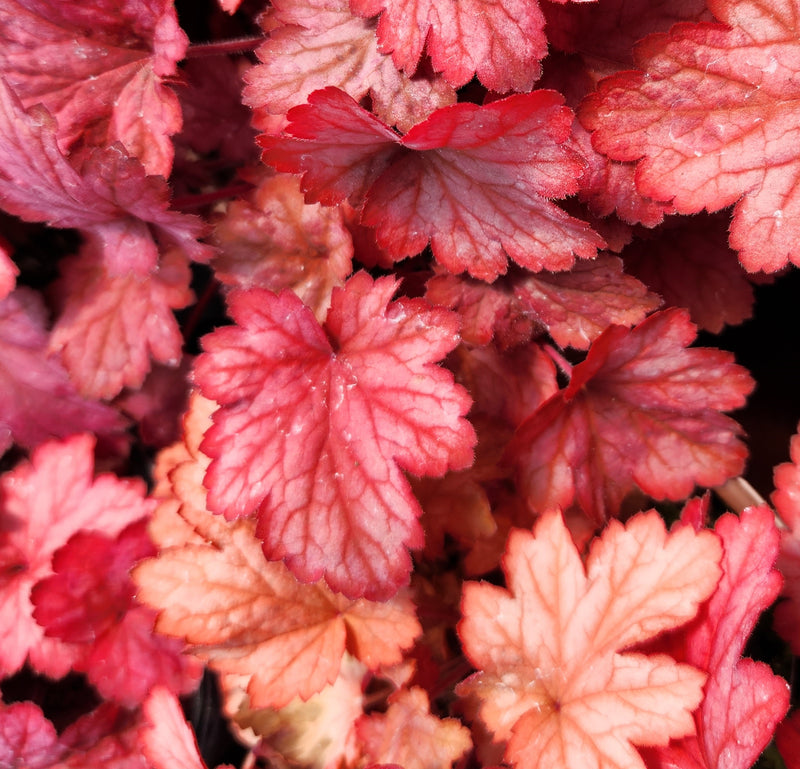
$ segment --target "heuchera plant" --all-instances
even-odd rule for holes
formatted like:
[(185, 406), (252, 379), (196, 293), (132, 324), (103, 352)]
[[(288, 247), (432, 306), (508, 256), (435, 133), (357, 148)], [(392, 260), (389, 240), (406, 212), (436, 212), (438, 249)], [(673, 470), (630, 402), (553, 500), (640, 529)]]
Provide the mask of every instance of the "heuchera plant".
[[(742, 428), (729, 413), (743, 408), (756, 383), (730, 352), (694, 345), (699, 330), (714, 334), (753, 315), (754, 286), (800, 262), (800, 0), (565, 0), (219, 0), (219, 4), (148, 0), (0, 0), (0, 769), (201, 769), (207, 766), (286, 769), (748, 769), (760, 761), (800, 768), (800, 716), (791, 714), (786, 659), (800, 653), (800, 432), (776, 474), (771, 507), (743, 482), (748, 456)], [(759, 619), (776, 652), (750, 660), (744, 649)]]

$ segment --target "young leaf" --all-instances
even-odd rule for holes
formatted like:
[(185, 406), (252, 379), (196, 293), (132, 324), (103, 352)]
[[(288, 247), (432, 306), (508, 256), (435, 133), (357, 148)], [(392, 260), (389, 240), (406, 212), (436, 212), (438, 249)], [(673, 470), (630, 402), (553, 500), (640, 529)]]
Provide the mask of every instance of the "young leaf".
[(508, 257), (530, 270), (564, 270), (573, 264), (574, 256), (593, 257), (604, 241), (584, 223), (571, 217), (549, 200), (576, 192), (584, 164), (580, 156), (565, 145), (573, 119), (560, 94), (550, 91), (517, 94), (481, 107), (465, 102), (441, 109), (400, 137), (340, 90), (328, 88), (309, 95), (308, 103), (289, 111), (290, 123), (283, 137), (260, 137), (265, 162), (284, 172), (302, 173), (306, 199), (331, 204), (348, 199), (357, 209), (363, 205), (361, 223), (375, 228), (377, 243), (397, 260), (421, 252), (430, 242), (435, 258), (452, 273), (468, 271), (471, 276), (490, 281), (506, 271)]
[(0, 72), (27, 108), (41, 103), (57, 120), (59, 148), (66, 153), (79, 146), (107, 146), (118, 141), (146, 167), (148, 173), (168, 177), (172, 166), (173, 150), (170, 136), (181, 129), (181, 114), (176, 95), (162, 80), (176, 72), (176, 63), (183, 58), (189, 40), (179, 26), (172, 0), (157, 0), (147, 3), (125, 0), (111, 5), (103, 0), (74, 3), (69, 0), (1, 0), (0, 5)]
[(544, 514), (533, 532), (514, 530), (509, 537), (504, 563), (508, 590), (485, 583), (466, 583), (462, 603), (463, 619), (457, 628), (467, 656), (479, 671), (456, 687), (458, 695), (478, 699), (481, 719), (493, 731), (496, 741), (506, 741), (505, 761), (527, 769), (584, 769), (588, 755), (596, 766), (645, 769), (634, 745), (666, 745), (669, 739), (694, 732), (691, 711), (701, 702), (706, 674), (688, 665), (679, 664), (667, 656), (621, 651), (691, 619), (719, 581), (721, 549), (718, 538), (711, 532), (694, 533), (688, 526), (668, 534), (658, 513), (650, 511), (631, 518), (625, 526), (612, 520), (590, 549), (585, 568), (558, 511)]
[(411, 75), (415, 72), (425, 47), (435, 70), (441, 71), (452, 86), (460, 87), (476, 75), (488, 89), (503, 93), (512, 90), (525, 92), (530, 90), (540, 74), (539, 62), (547, 53), (547, 42), (543, 32), (544, 18), (537, 2), (521, 0), (503, 0), (487, 4), (478, 0), (350, 0), (355, 13), (368, 17), (381, 13), (377, 34), (381, 50), (391, 54), (396, 66)]
[(379, 50), (375, 34), (375, 23), (354, 15), (347, 0), (283, 0), (272, 3), (271, 11), (262, 22), (269, 27), (269, 38), (257, 51), (261, 64), (248, 71), (243, 95), (245, 103), (254, 108), (254, 124), (269, 134), (276, 134), (286, 125), (286, 113), (293, 107), (304, 102), (313, 91), (330, 86), (338, 87), (358, 101), (369, 94), (375, 112), (383, 121), (404, 130), (425, 119), (433, 110), (456, 102), (456, 92), (440, 77), (410, 77), (397, 69), (390, 58)]
[(637, 72), (623, 72), (602, 82), (598, 92), (587, 100), (580, 112), (581, 121), (594, 132), (593, 142), (599, 150), (618, 160), (638, 161), (637, 184), (643, 194), (658, 200), (671, 200), (679, 213), (715, 211), (735, 203), (729, 241), (747, 270), (775, 272), (789, 263), (800, 264), (800, 190), (796, 181), (800, 168), (795, 116), (800, 92), (797, 77), (800, 28), (794, 0), (769, 0), (763, 3), (742, 3), (735, 0), (711, 0), (709, 10), (726, 26), (706, 23), (680, 23), (667, 34), (647, 36), (636, 50)]
[(430, 713), (429, 699), (424, 689), (413, 687), (409, 689), (400, 689), (389, 698), (389, 706), (385, 714), (376, 714), (363, 717), (356, 728), (367, 758), (379, 764), (396, 764), (408, 769), (442, 769), (450, 766), (472, 747), (468, 729), (455, 719), (440, 719)]
[(144, 483), (138, 480), (123, 480), (108, 474), (93, 479), (93, 439), (87, 436), (75, 436), (63, 442), (47, 442), (35, 450), (30, 461), (23, 462), (0, 478), (0, 648), (0, 670), (6, 676), (21, 667), (29, 653), (34, 667), (57, 677), (64, 674), (73, 660), (72, 650), (60, 643), (44, 638), (44, 630), (33, 620), (30, 590), (35, 583), (51, 574), (51, 557), (74, 533), (82, 529), (100, 530), (113, 537), (128, 524), (149, 514), (155, 505), (144, 497)]
[(435, 365), (458, 343), (456, 315), (415, 298), (390, 301), (398, 285), (391, 277), (374, 280), (360, 272), (335, 291), (324, 329), (294, 294), (253, 289), (230, 295), (230, 312), (237, 325), (216, 331), (203, 340), (205, 352), (196, 361), (195, 380), (203, 394), (221, 404), (200, 449), (213, 459), (206, 476), (210, 509), (231, 519), (258, 510), (259, 530), (268, 559), (282, 559), (302, 581), (313, 582), (324, 576), (331, 588), (353, 597), (388, 598), (408, 579), (411, 566), (407, 548), (422, 546), (422, 532), (417, 519), (421, 511), (401, 470), (420, 475), (442, 475), (447, 469), (461, 469), (471, 464), (475, 433), (464, 417), (471, 403), (464, 389), (454, 384), (451, 373)]
[(195, 517), (194, 524), (209, 538), (208, 544), (187, 544), (162, 549), (159, 556), (139, 564), (132, 573), (138, 586), (137, 598), (160, 612), (156, 627), (160, 633), (183, 639), (191, 645), (193, 653), (204, 659), (218, 672), (249, 675), (247, 689), (251, 708), (281, 708), (297, 697), (306, 700), (336, 679), (346, 650), (372, 668), (397, 662), (420, 631), (410, 600), (399, 596), (386, 603), (374, 603), (361, 599), (354, 602), (331, 592), (323, 582), (310, 585), (299, 583), (282, 563), (266, 562), (249, 519), (228, 524), (208, 513)]
[(741, 408), (754, 383), (744, 368), (734, 364), (730, 353), (704, 348), (687, 349), (697, 333), (684, 310), (667, 310), (655, 314), (631, 330), (613, 325), (594, 342), (584, 362), (574, 367), (570, 383), (523, 423), (508, 448), (508, 457), (516, 464), (520, 486), (532, 509), (541, 511), (556, 506), (567, 507), (575, 502), (597, 522), (616, 514), (624, 496), (636, 486), (654, 498), (687, 498), (695, 484), (714, 486), (741, 472), (747, 450), (738, 438), (741, 427), (720, 412)]
[(80, 531), (54, 554), (52, 562), (53, 574), (36, 584), (31, 593), (35, 619), (45, 630), (46, 635), (82, 645), (81, 658), (74, 663), (73, 669), (86, 673), (89, 681), (106, 699), (132, 707), (140, 705), (154, 686), (163, 685), (180, 694), (188, 693), (196, 687), (200, 671), (197, 661), (182, 654), (182, 644), (154, 633), (155, 612), (138, 604), (133, 598), (134, 586), (128, 574), (135, 562), (154, 554), (155, 550), (145, 531), (145, 520), (130, 525), (115, 539), (94, 531)]
[(214, 223), (214, 244), (220, 249), (213, 262), (216, 277), (227, 286), (245, 288), (261, 286), (277, 293), (286, 288), (291, 288), (322, 323), (327, 312), (333, 287), (342, 285), (352, 270), (353, 243), (340, 209), (305, 203), (296, 177), (282, 174), (264, 176), (247, 200), (238, 200), (230, 203), (223, 217)]
[(0, 80), (0, 207), (26, 221), (45, 222), (53, 227), (77, 227), (103, 251), (109, 270), (124, 275), (132, 269), (144, 274), (156, 266), (158, 250), (154, 237), (183, 249), (193, 259), (208, 260), (211, 250), (195, 239), (205, 231), (199, 219), (168, 210), (169, 190), (163, 177), (148, 175), (139, 161), (128, 155), (120, 144), (88, 151), (77, 166), (68, 161), (57, 146), (56, 125), (51, 115), (39, 105), (26, 112), (13, 92)]

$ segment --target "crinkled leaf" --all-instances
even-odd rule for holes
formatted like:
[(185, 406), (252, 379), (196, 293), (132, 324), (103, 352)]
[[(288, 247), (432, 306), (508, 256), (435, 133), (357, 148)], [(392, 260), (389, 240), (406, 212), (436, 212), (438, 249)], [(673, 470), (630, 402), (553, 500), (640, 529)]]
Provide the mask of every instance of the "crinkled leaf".
[(47, 354), (48, 335), (45, 329), (46, 313), (39, 297), (28, 289), (18, 289), (0, 301), (0, 392), (4, 393), (0, 401), (0, 453), (4, 452), (14, 441), (27, 448), (32, 448), (50, 438), (61, 437), (84, 431), (106, 436), (121, 432), (124, 426), (118, 414), (108, 407), (80, 396), (61, 363)]
[(265, 561), (251, 521), (242, 520), (229, 524), (206, 513), (204, 519), (194, 519), (209, 540), (208, 544), (189, 544), (163, 548), (158, 557), (143, 562), (133, 570), (140, 600), (160, 611), (156, 630), (185, 640), (195, 653), (220, 672), (250, 675), (247, 690), (252, 707), (284, 707), (296, 697), (307, 699), (337, 678), (345, 649), (371, 667), (398, 662), (420, 630), (409, 599), (400, 596), (381, 604), (360, 599), (354, 602), (330, 591), (324, 583), (300, 584), (282, 563)]
[(3, 240), (0, 238), (0, 300), (5, 299), (13, 290), (16, 284), (16, 278), (19, 273), (19, 269), (13, 261), (11, 257), (10, 252)]
[(230, 312), (237, 325), (219, 330), (203, 339), (205, 353), (196, 360), (195, 380), (203, 394), (221, 404), (200, 449), (213, 459), (206, 476), (210, 509), (232, 518), (258, 511), (260, 536), (268, 559), (282, 558), (300, 579), (311, 582), (324, 576), (331, 587), (353, 597), (387, 598), (408, 580), (411, 565), (407, 547), (421, 547), (420, 509), (401, 470), (420, 475), (441, 475), (448, 469), (461, 469), (472, 463), (473, 429), (463, 417), (471, 404), (468, 396), (437, 363), (458, 343), (456, 315), (418, 299), (390, 301), (398, 285), (391, 277), (374, 280), (360, 272), (334, 293), (324, 328), (292, 292), (274, 293), (256, 289), (230, 294)]
[(173, 310), (183, 308), (192, 301), (193, 295), (189, 287), (191, 277), (186, 257), (176, 249), (168, 251), (160, 261), (158, 267), (146, 276), (133, 272), (122, 275), (109, 274), (101, 253), (89, 246), (76, 257), (62, 262), (62, 278), (58, 286), (66, 301), (51, 334), (49, 350), (60, 353), (60, 357), (82, 395), (100, 399), (112, 399), (125, 387), (140, 388), (150, 368), (152, 360), (175, 366), (181, 358), (183, 341)]
[(211, 250), (196, 240), (205, 230), (199, 219), (168, 210), (170, 193), (164, 178), (147, 174), (140, 162), (126, 153), (121, 144), (91, 150), (81, 156), (79, 165), (73, 166), (57, 147), (55, 121), (40, 105), (26, 113), (15, 94), (0, 80), (0, 207), (26, 221), (45, 222), (51, 226), (78, 228), (103, 252), (109, 268), (120, 275), (133, 269), (145, 273), (156, 265), (158, 254), (156, 239), (181, 247), (192, 259), (207, 260)]
[(59, 760), (66, 750), (59, 742), (56, 731), (52, 723), (46, 719), (38, 706), (31, 702), (18, 702), (8, 705), (0, 705), (0, 767), (25, 767), (25, 769), (47, 769)]
[(719, 581), (721, 549), (718, 538), (711, 532), (694, 533), (688, 526), (668, 534), (658, 513), (651, 511), (635, 516), (624, 525), (612, 520), (590, 549), (585, 568), (559, 512), (545, 513), (532, 532), (517, 529), (510, 534), (503, 564), (508, 590), (485, 583), (466, 583), (462, 603), (463, 619), (457, 628), (467, 655), (479, 671), (458, 686), (457, 694), (477, 698), (481, 720), (493, 731), (496, 741), (506, 741), (505, 761), (523, 767), (582, 769), (589, 755), (595, 766), (644, 768), (642, 760), (633, 745), (665, 745), (672, 738), (694, 733), (691, 711), (701, 702), (705, 673), (665, 656), (621, 651), (691, 619)]
[(698, 734), (672, 743), (666, 748), (647, 751), (648, 765), (652, 767), (697, 766), (703, 769), (749, 769), (770, 740), (779, 721), (784, 717), (789, 705), (789, 690), (786, 681), (773, 673), (765, 663), (740, 658), (747, 640), (759, 617), (773, 602), (780, 588), (781, 576), (773, 567), (778, 551), (779, 538), (772, 511), (766, 505), (759, 508), (747, 508), (739, 518), (728, 513), (718, 520), (714, 529), (723, 542), (722, 578), (716, 590), (693, 622), (679, 632), (677, 641), (667, 647), (681, 660), (709, 672), (703, 701), (695, 716)]
[(613, 325), (594, 342), (585, 360), (574, 368), (569, 386), (554, 396), (520, 426), (507, 454), (517, 467), (519, 484), (533, 510), (544, 510), (554, 506), (567, 507), (574, 502), (598, 522), (616, 513), (624, 496), (636, 486), (653, 497), (679, 499), (689, 496), (694, 485), (714, 486), (741, 472), (746, 455), (738, 423), (720, 413), (742, 407), (754, 381), (726, 352), (702, 348), (687, 349), (697, 333), (684, 310), (667, 310), (655, 314), (631, 330)]
[(354, 12), (366, 17), (382, 14), (376, 30), (381, 50), (391, 54), (396, 65), (410, 74), (415, 73), (424, 48), (430, 57), (435, 70), (440, 71), (451, 85), (458, 87), (466, 84), (475, 74), (488, 89), (501, 93), (509, 91), (529, 91), (541, 73), (539, 63), (547, 51), (547, 42), (543, 32), (544, 18), (537, 2), (522, 0), (504, 0), (488, 3), (477, 0), (349, 0)]
[(429, 699), (424, 689), (416, 687), (409, 689), (400, 689), (389, 698), (389, 706), (385, 714), (375, 714), (364, 717), (358, 724), (358, 734), (367, 758), (379, 764), (396, 764), (408, 769), (439, 769), (450, 766), (472, 747), (472, 743), (468, 729), (455, 719), (440, 719), (430, 713)]
[(312, 93), (307, 104), (292, 109), (286, 134), (280, 137), (260, 137), (264, 160), (279, 170), (302, 174), (306, 199), (331, 204), (348, 199), (357, 208), (363, 204), (362, 223), (375, 228), (377, 243), (397, 259), (418, 253), (430, 243), (436, 259), (452, 273), (464, 272), (489, 282), (506, 271), (508, 257), (530, 270), (568, 270), (576, 256), (593, 257), (604, 242), (584, 223), (569, 216), (549, 200), (576, 192), (583, 160), (565, 145), (573, 119), (561, 96), (551, 91), (517, 94), (481, 107), (466, 102), (440, 109), (401, 138), (341, 91), (330, 88)]
[(232, 201), (223, 217), (215, 223), (214, 242), (219, 251), (213, 262), (215, 274), (220, 281), (232, 287), (262, 286), (277, 293), (286, 288), (292, 289), (322, 323), (327, 312), (333, 287), (343, 284), (352, 269), (353, 243), (340, 209), (305, 203), (296, 177), (278, 174), (262, 179), (248, 200)]
[(287, 0), (273, 3), (268, 17), (269, 38), (257, 51), (261, 63), (246, 74), (247, 85), (243, 94), (245, 103), (254, 108), (256, 126), (270, 134), (277, 133), (284, 127), (289, 109), (303, 102), (313, 91), (330, 86), (340, 88), (357, 100), (370, 95), (374, 112), (385, 122), (406, 130), (439, 108), (456, 102), (456, 92), (440, 77), (410, 77), (397, 69), (389, 56), (379, 52), (374, 23), (353, 15), (346, 0)]
[(710, 11), (727, 26), (705, 23), (676, 25), (669, 34), (651, 35), (636, 50), (636, 62), (641, 71), (621, 73), (602, 82), (598, 93), (589, 98), (580, 113), (584, 124), (595, 131), (593, 143), (601, 151), (618, 160), (639, 161), (636, 179), (640, 192), (655, 199), (672, 201), (678, 213), (695, 213), (703, 209), (715, 211), (736, 203), (730, 233), (730, 245), (740, 252), (740, 261), (750, 271), (775, 271), (790, 263), (800, 264), (800, 203), (798, 133), (795, 119), (800, 91), (797, 79), (800, 27), (796, 0), (771, 0), (759, 4), (717, 0), (709, 3)]
[(44, 630), (33, 620), (30, 590), (35, 583), (51, 574), (51, 557), (74, 533), (82, 529), (102, 531), (113, 537), (128, 524), (149, 514), (156, 504), (144, 496), (144, 483), (140, 480), (124, 480), (107, 473), (93, 478), (93, 438), (79, 435), (62, 442), (46, 442), (35, 450), (30, 461), (23, 462), (0, 479), (0, 669), (8, 675), (21, 667), (29, 653), (34, 666), (46, 672), (58, 669), (56, 677), (64, 674), (72, 662), (71, 649), (55, 641), (44, 639)]
[(775, 489), (771, 498), (780, 517), (793, 530), (800, 530), (800, 424), (798, 424), (797, 431), (790, 441), (790, 462), (783, 463), (774, 469), (774, 483)]
[(77, 3), (66, 0), (2, 0), (0, 7), (0, 73), (27, 107), (42, 103), (58, 122), (58, 144), (65, 153), (77, 146), (106, 146), (120, 140), (130, 155), (138, 157), (149, 173), (169, 176), (173, 154), (170, 136), (181, 128), (181, 114), (176, 95), (163, 81), (163, 77), (175, 74), (177, 61), (183, 58), (189, 40), (179, 26), (172, 0), (154, 0), (150, 2), (95, 0)]

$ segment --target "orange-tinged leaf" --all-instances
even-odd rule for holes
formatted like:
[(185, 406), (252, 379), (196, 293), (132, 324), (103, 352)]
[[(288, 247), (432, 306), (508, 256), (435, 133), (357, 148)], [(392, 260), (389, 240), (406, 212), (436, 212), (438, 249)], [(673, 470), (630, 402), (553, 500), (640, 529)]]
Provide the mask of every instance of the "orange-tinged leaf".
[(463, 619), (458, 628), (466, 654), (479, 671), (458, 686), (457, 694), (478, 699), (481, 719), (506, 746), (505, 760), (525, 769), (583, 769), (587, 767), (641, 769), (645, 766), (633, 745), (666, 745), (671, 738), (694, 733), (691, 711), (701, 702), (705, 674), (689, 665), (678, 664), (668, 656), (625, 652), (625, 648), (689, 621), (719, 582), (722, 550), (718, 538), (711, 532), (696, 533), (687, 526), (669, 534), (657, 512), (650, 511), (632, 517), (625, 526), (614, 520), (591, 546), (585, 568), (559, 512), (543, 514), (533, 533), (517, 529), (510, 535), (504, 562), (508, 590), (483, 583), (466, 583), (462, 603)]
[(410, 599), (401, 595), (383, 604), (360, 599), (354, 602), (332, 592), (324, 583), (301, 584), (281, 562), (266, 562), (250, 519), (229, 524), (206, 512), (204, 521), (196, 515), (192, 522), (210, 541), (206, 544), (188, 544), (163, 549), (159, 556), (135, 567), (134, 578), (139, 587), (137, 599), (160, 611), (156, 627), (159, 632), (184, 639), (194, 652), (219, 672), (252, 674), (247, 690), (251, 707), (283, 707), (296, 697), (306, 700), (336, 679), (345, 650), (372, 668), (398, 662), (420, 631)]
[(380, 764), (397, 764), (407, 769), (445, 769), (469, 750), (472, 744), (468, 730), (455, 719), (440, 719), (431, 714), (428, 697), (424, 690), (418, 687), (401, 689), (391, 696), (386, 714), (366, 715), (358, 725), (358, 733), (367, 757)]

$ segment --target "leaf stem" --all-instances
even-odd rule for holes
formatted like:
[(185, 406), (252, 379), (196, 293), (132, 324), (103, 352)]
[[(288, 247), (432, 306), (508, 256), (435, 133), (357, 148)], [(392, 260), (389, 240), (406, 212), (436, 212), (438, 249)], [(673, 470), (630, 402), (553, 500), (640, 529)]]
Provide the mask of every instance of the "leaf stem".
[(258, 47), (266, 38), (262, 35), (248, 36), (219, 41), (203, 43), (195, 43), (190, 45), (186, 54), (186, 58), (197, 58), (249, 52)]
[(550, 344), (544, 344), (544, 351), (548, 354), (560, 370), (570, 379), (572, 378), (572, 365), (565, 359), (563, 355)]

